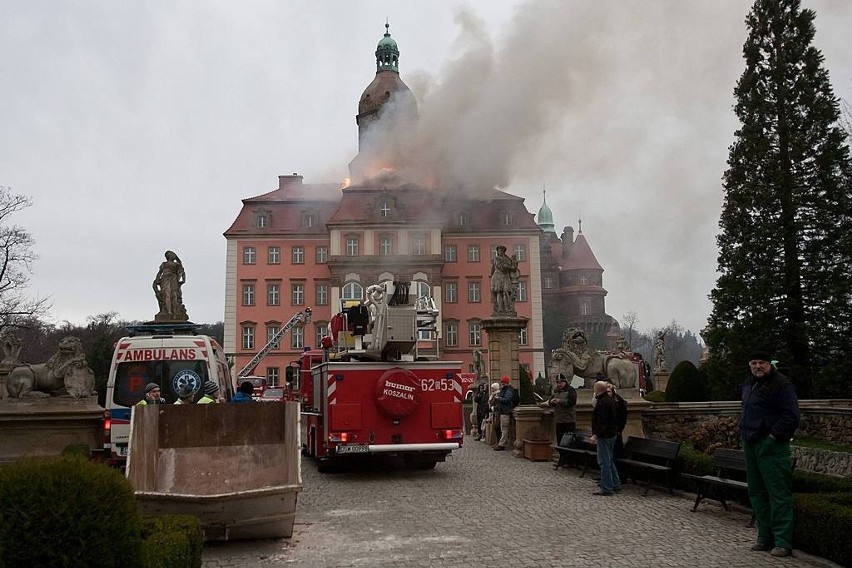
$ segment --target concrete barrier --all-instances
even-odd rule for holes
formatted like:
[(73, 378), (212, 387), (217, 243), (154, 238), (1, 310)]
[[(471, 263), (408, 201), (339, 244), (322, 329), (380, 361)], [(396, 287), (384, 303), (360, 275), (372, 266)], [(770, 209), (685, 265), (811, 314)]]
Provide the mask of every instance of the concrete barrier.
[(291, 537), (293, 529), (297, 495), (301, 488), (299, 428), (299, 408), (296, 402), (266, 403), (187, 405), (151, 405), (134, 407), (132, 415), (127, 476), (134, 486), (139, 510), (145, 515), (170, 514), (190, 514), (199, 517), (207, 540)]

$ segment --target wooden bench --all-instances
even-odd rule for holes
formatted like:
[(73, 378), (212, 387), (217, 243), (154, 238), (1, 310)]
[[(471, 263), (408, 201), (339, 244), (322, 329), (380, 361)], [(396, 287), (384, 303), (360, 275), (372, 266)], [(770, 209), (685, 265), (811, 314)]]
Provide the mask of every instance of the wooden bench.
[(746, 466), (744, 454), (741, 450), (722, 448), (717, 448), (713, 453), (711, 465), (715, 470), (715, 475), (705, 475), (683, 474), (684, 478), (695, 480), (698, 488), (695, 502), (692, 511), (696, 511), (698, 506), (703, 499), (707, 498), (719, 501), (725, 510), (729, 510), (726, 500), (727, 495), (731, 492), (747, 493), (748, 487), (746, 480)]
[(664, 473), (666, 475), (668, 492), (673, 494), (674, 470), (675, 461), (679, 452), (681, 444), (667, 441), (630, 436), (625, 446), (623, 458), (616, 460), (618, 464), (622, 466), (625, 473), (625, 481), (631, 477), (636, 480), (636, 472), (647, 473), (647, 478), (643, 495), (647, 495), (654, 474)]
[[(719, 501), (725, 510), (729, 510), (726, 499), (730, 493), (735, 492), (747, 495), (748, 491), (745, 456), (742, 450), (723, 448), (717, 448), (713, 454), (711, 464), (717, 475), (706, 475), (700, 476), (692, 474), (683, 474), (684, 477), (695, 481), (698, 487), (697, 495), (692, 511), (695, 512), (701, 501), (706, 498)], [(795, 457), (792, 457), (791, 465), (794, 470), (796, 466)], [(754, 526), (755, 517), (753, 513), (749, 526)]]
[(583, 477), (590, 463), (594, 465), (597, 461), (597, 456), (596, 445), (590, 441), (592, 433), (588, 431), (576, 431), (570, 438), (570, 445), (566, 446), (560, 445), (551, 446), (559, 453), (559, 459), (553, 468), (567, 467), (570, 460), (581, 472), (580, 477)]

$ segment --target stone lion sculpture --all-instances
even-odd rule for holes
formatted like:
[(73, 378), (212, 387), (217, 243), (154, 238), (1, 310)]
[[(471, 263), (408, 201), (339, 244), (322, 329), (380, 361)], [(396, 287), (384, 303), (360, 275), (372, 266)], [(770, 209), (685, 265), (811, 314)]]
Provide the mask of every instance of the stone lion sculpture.
[(577, 375), (584, 378), (584, 386), (590, 387), (602, 376), (617, 388), (631, 388), (635, 386), (637, 373), (633, 364), (625, 359), (614, 356), (606, 356), (589, 347), (584, 332), (578, 329), (567, 330), (563, 335), (563, 345), (553, 350), (551, 360), (551, 373), (553, 377), (563, 374), (570, 380), (572, 376)]
[(58, 350), (46, 363), (29, 365), (20, 365), (11, 370), (7, 380), (7, 390), (12, 398), (34, 397), (38, 398), (65, 395), (75, 398), (91, 396), (95, 394), (94, 375), (87, 363), (80, 339), (73, 336), (67, 336), (59, 343)]

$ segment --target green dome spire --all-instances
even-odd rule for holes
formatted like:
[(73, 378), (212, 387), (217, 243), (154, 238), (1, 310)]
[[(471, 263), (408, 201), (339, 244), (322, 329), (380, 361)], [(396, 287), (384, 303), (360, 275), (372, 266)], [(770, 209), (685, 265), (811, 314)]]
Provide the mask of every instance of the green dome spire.
[(537, 219), (537, 223), (542, 230), (546, 233), (556, 234), (552, 212), (546, 202), (546, 189), (543, 189), (543, 203), (538, 212)]
[(383, 37), (379, 42), (375, 53), (377, 68), (377, 72), (384, 71), (389, 71), (398, 72), (399, 49), (396, 42), (391, 37), (389, 30), (389, 23), (385, 23), (386, 32)]

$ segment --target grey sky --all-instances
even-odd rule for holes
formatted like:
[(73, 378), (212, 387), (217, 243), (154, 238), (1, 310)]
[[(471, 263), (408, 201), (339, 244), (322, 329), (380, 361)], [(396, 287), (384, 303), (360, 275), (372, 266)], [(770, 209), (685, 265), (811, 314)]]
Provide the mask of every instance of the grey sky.
[[(744, 18), (752, 2), (623, 1), (353, 2), (347, 0), (214, 2), (41, 2), (6, 0), (0, 22), (0, 183), (36, 200), (16, 221), (32, 231), (40, 259), (34, 267), (33, 291), (53, 298), (52, 320), (82, 323), (88, 315), (116, 310), (123, 319), (150, 319), (158, 309), (150, 285), (166, 248), (178, 252), (188, 272), (183, 296), (192, 321), (213, 322), (223, 318), (225, 231), (240, 209), (240, 199), (275, 189), (278, 175), (299, 172), (307, 183), (342, 181), (357, 150), (357, 100), (375, 73), (373, 53), (387, 16), (401, 52), (400, 73), (420, 101), (421, 114), (430, 117), (417, 142), (439, 154), (441, 169), (463, 184), (497, 184), (525, 198), (529, 211), (538, 212), (543, 184), (559, 230), (582, 217), (582, 228), (605, 271), (608, 313), (617, 318), (635, 309), (642, 331), (675, 320), (697, 332), (711, 309), (707, 297), (715, 281), (717, 223), (723, 198), (720, 182), (736, 123), (731, 107), (733, 86), (743, 70)], [(852, 1), (804, 0), (803, 6), (817, 9), (817, 47), (823, 51), (836, 94), (852, 101), (852, 51), (848, 47)]]

